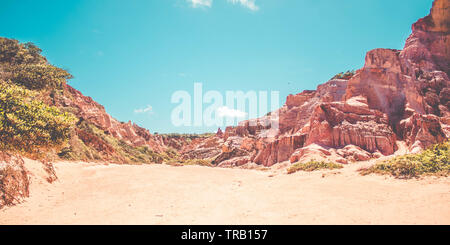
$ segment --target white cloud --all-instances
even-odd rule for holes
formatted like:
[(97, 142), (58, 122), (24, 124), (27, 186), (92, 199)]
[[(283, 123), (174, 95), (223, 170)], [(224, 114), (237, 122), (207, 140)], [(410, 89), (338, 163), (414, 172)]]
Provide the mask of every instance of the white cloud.
[(142, 114), (146, 113), (151, 114), (153, 113), (153, 110), (152, 106), (148, 105), (148, 106), (144, 108), (136, 109), (135, 108), (134, 113), (138, 114)]
[(251, 10), (251, 11), (255, 11), (259, 10), (259, 7), (255, 4), (255, 0), (229, 0), (227, 1), (233, 3), (231, 4), (236, 4), (238, 3), (247, 8)]
[[(258, 11), (259, 9), (255, 2), (257, 0), (226, 0), (229, 2), (233, 4), (239, 4), (244, 7), (247, 8), (252, 11)], [(206, 7), (211, 8), (212, 6), (213, 0), (185, 0), (190, 3), (192, 8)]]
[(212, 5), (212, 1), (214, 0), (187, 0), (187, 2), (191, 3), (191, 4), (193, 8), (204, 7), (211, 7)]
[(222, 106), (217, 109), (218, 116), (220, 117), (237, 118), (242, 118), (246, 116), (248, 114), (245, 112), (233, 109), (231, 109), (225, 106)]

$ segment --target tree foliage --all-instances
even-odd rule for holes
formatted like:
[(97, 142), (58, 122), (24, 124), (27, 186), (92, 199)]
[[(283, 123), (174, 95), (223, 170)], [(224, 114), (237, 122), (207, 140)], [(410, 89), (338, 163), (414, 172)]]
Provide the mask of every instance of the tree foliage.
[(41, 147), (51, 147), (63, 143), (69, 136), (70, 129), (76, 120), (74, 116), (68, 113), (60, 111), (57, 107), (49, 106), (42, 102), (33, 99), (37, 93), (7, 82), (0, 81), (0, 149), (5, 150), (17, 150), (30, 152)]
[(46, 88), (59, 88), (66, 83), (66, 80), (72, 78), (71, 74), (65, 70), (54, 66), (48, 63), (46, 59), (41, 54), (42, 50), (34, 44), (30, 42), (26, 43), (20, 43), (16, 40), (4, 38), (0, 38), (0, 78), (6, 81), (9, 80), (18, 85), (34, 90), (40, 90)]
[(46, 59), (40, 54), (42, 50), (32, 43), (31, 42), (23, 44), (18, 41), (13, 39), (9, 39), (0, 37), (0, 63), (7, 63), (12, 65), (27, 64), (32, 64), (45, 63)]
[(59, 88), (66, 83), (66, 79), (71, 79), (72, 75), (66, 71), (60, 68), (51, 65), (45, 64), (34, 64), (32, 65), (19, 65), (8, 68), (6, 70), (11, 73), (10, 80), (14, 83), (25, 87), (29, 89), (36, 90), (40, 90), (46, 88)]

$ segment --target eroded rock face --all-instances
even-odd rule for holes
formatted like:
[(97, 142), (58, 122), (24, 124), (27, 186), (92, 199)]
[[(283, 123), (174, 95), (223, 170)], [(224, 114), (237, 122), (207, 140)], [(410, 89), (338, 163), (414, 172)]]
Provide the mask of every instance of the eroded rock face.
[(408, 39), (404, 49), (406, 57), (413, 59), (414, 63), (419, 64), (430, 70), (440, 70), (449, 74), (450, 68), (450, 20), (450, 2), (447, 0), (435, 0), (433, 6), (429, 15), (421, 19), (412, 26), (413, 32), (411, 36)]
[(276, 163), (288, 160), (296, 149), (300, 148), (304, 145), (305, 139), (305, 135), (293, 135), (289, 136), (281, 137), (267, 144), (258, 152), (253, 160), (255, 163), (260, 164), (266, 166), (270, 166)]
[(200, 138), (192, 140), (189, 144), (185, 144), (180, 151), (182, 159), (212, 159), (218, 156), (221, 152), (221, 148), (224, 142), (223, 138), (218, 136), (214, 136), (204, 139), (200, 139)]
[[(75, 89), (69, 85), (65, 85), (65, 91), (64, 95), (55, 97), (53, 103), (61, 107), (70, 107), (76, 111), (72, 111), (76, 116), (93, 124), (102, 130), (116, 138), (123, 141), (132, 146), (147, 146), (154, 151), (160, 152), (166, 149), (162, 138), (151, 134), (148, 130), (130, 122), (126, 123), (119, 122), (108, 114), (103, 106), (94, 101), (91, 97), (84, 96), (81, 92)], [(102, 142), (96, 142), (95, 148), (100, 148), (101, 152), (111, 153), (112, 149)], [(79, 133), (78, 138), (85, 138), (89, 139), (89, 135), (84, 132), (78, 131)], [(95, 143), (95, 142), (88, 141), (88, 142)]]
[(2, 207), (15, 205), (23, 202), (25, 198), (29, 197), (30, 188), (30, 184), (40, 182), (40, 183), (47, 182), (50, 184), (58, 179), (53, 163), (45, 159), (39, 160), (33, 160), (25, 158), (17, 154), (13, 154), (5, 152), (0, 152), (0, 210)]
[(0, 151), (0, 209), (4, 206), (12, 205), (20, 203), (23, 199), (29, 196), (29, 181), (27, 173), (24, 167), (24, 160), (19, 156), (11, 155)]
[[(232, 138), (235, 143), (224, 148), (215, 163), (229, 166), (241, 164), (247, 160), (266, 166), (289, 160), (293, 162), (306, 160), (315, 157), (321, 159), (331, 159), (338, 162), (361, 161), (394, 153), (397, 149), (396, 141), (404, 141), (411, 152), (418, 151), (432, 144), (446, 140), (450, 135), (450, 82), (449, 78), (450, 60), (450, 17), (450, 0), (436, 0), (429, 16), (421, 19), (412, 26), (413, 32), (406, 42), (404, 50), (376, 49), (367, 53), (364, 67), (357, 71), (349, 80), (335, 79), (321, 85), (314, 91), (309, 90), (295, 95), (289, 95), (284, 106), (277, 111), (279, 118), (279, 130), (274, 131), (263, 124), (251, 124), (254, 120), (263, 122), (271, 119), (267, 117), (242, 122), (236, 127), (229, 127), (225, 130), (224, 139)], [(239, 139), (252, 139), (252, 148), (244, 147), (247, 154), (241, 148), (249, 143)], [(233, 158), (240, 163), (233, 164)]]

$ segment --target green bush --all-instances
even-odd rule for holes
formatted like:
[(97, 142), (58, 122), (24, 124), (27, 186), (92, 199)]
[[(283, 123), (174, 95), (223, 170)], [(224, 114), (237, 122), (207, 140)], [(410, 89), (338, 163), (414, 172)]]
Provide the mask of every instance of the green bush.
[(379, 174), (389, 174), (398, 178), (407, 178), (418, 177), (424, 175), (442, 175), (447, 176), (450, 172), (450, 143), (448, 141), (443, 143), (434, 145), (418, 154), (411, 154), (395, 157), (386, 161), (380, 162), (369, 168), (361, 169), (360, 174), (365, 175), (374, 173)]
[(355, 75), (355, 71), (353, 70), (348, 70), (348, 71), (344, 73), (345, 72), (342, 72), (334, 76), (332, 79), (343, 79), (347, 80), (354, 76)]
[(9, 79), (16, 84), (20, 85), (32, 90), (40, 90), (46, 88), (61, 88), (62, 85), (65, 84), (67, 79), (71, 79), (72, 75), (66, 71), (60, 68), (47, 64), (38, 64), (34, 65), (26, 65), (8, 66), (5, 70), (10, 73)]
[(16, 40), (4, 38), (0, 38), (0, 79), (9, 80), (17, 84), (33, 90), (39, 90), (45, 88), (58, 88), (65, 83), (67, 79), (71, 79), (72, 75), (65, 70), (49, 64), (45, 58), (41, 54), (42, 50), (32, 43), (20, 43)]
[(314, 171), (324, 169), (339, 169), (344, 167), (340, 164), (329, 162), (322, 161), (310, 160), (310, 161), (305, 163), (299, 162), (296, 163), (291, 166), (288, 170), (288, 174), (290, 174), (294, 173), (298, 171), (309, 171), (307, 172)]
[(42, 50), (32, 43), (28, 43), (22, 44), (18, 41), (13, 39), (9, 39), (0, 37), (0, 63), (8, 63), (13, 65), (24, 64), (36, 64), (46, 62), (46, 60), (41, 54)]
[(68, 138), (71, 126), (77, 120), (72, 114), (60, 112), (58, 108), (46, 105), (45, 103), (32, 99), (37, 93), (12, 84), (0, 80), (0, 148), (4, 150), (17, 150), (31, 152), (35, 149), (42, 147), (48, 147), (60, 144)]

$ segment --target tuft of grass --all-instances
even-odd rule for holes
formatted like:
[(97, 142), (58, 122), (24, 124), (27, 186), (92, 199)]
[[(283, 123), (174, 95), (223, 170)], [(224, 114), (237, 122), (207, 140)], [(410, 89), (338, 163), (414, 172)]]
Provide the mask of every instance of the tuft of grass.
[(166, 163), (167, 165), (176, 166), (183, 166), (196, 165), (200, 166), (213, 167), (214, 165), (212, 164), (210, 159), (190, 159), (186, 160), (176, 159), (178, 160), (167, 161)]
[(294, 173), (298, 171), (307, 171), (309, 172), (324, 169), (339, 169), (344, 167), (340, 164), (329, 162), (322, 161), (310, 160), (310, 161), (305, 163), (299, 162), (296, 163), (291, 166), (288, 170), (288, 174), (290, 174)]
[(183, 165), (195, 165), (211, 167), (213, 166), (210, 160), (204, 159), (191, 159), (189, 160), (185, 160), (183, 163)]
[(384, 161), (378, 163), (368, 168), (360, 169), (359, 171), (361, 175), (376, 174), (388, 174), (398, 178), (408, 178), (419, 177), (424, 175), (447, 176), (450, 174), (450, 142), (448, 141), (443, 143), (434, 145), (420, 153), (400, 156)]
[(348, 80), (354, 76), (355, 75), (355, 71), (353, 70), (348, 70), (348, 71), (344, 73), (345, 72), (342, 72), (334, 76), (332, 79), (343, 79)]

